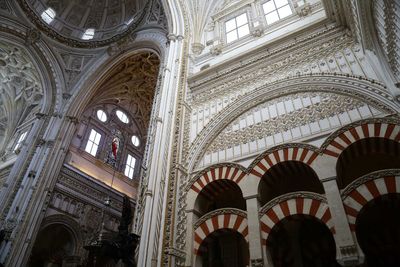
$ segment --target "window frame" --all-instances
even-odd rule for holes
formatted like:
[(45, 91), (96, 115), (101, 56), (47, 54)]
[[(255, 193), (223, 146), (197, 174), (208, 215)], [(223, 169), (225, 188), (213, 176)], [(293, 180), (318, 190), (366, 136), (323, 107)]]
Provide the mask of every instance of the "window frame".
[[(261, 2), (260, 3), (260, 7), (261, 15), (265, 24), (266, 27), (270, 27), (277, 24), (278, 23), (287, 19), (288, 18), (289, 18), (296, 14), (294, 9), (293, 4), (291, 0), (287, 0), (288, 2), (288, 4), (287, 4), (291, 10), (292, 13), (289, 15), (281, 19), (278, 10), (279, 8), (276, 7), (275, 0), (265, 0)], [(266, 18), (267, 14), (274, 12), (275, 10), (277, 14), (279, 19), (269, 24), (268, 23)], [(272, 1), (274, 5), (275, 8), (274, 11), (272, 11), (266, 14), (264, 11), (264, 4), (271, 1)], [(284, 6), (286, 6), (285, 4)]]
[[(250, 7), (240, 9), (225, 16), (218, 20), (219, 22), (220, 32), (220, 36), (222, 36), (223, 43), (227, 46), (234, 44), (249, 38), (250, 36), (251, 38), (251, 32), (253, 28), (252, 23), (252, 18), (251, 14), (252, 14)], [(231, 20), (234, 19), (244, 14), (245, 14), (247, 19), (247, 22), (249, 33), (241, 37), (238, 36), (238, 27), (235, 28), (238, 38), (228, 43), (227, 36), (228, 32), (226, 30), (226, 23)], [(235, 23), (237, 27), (236, 19)], [(244, 24), (240, 26), (247, 25), (245, 24)], [(230, 31), (231, 32), (234, 30)]]
[[(125, 162), (123, 166), (124, 166), (123, 172), (124, 176), (131, 180), (133, 180), (134, 179), (137, 172), (137, 167), (139, 160), (139, 159), (135, 153), (131, 153), (133, 152), (128, 150), (125, 157)], [(129, 157), (132, 157), (134, 160), (134, 165), (128, 165), (128, 161)], [(132, 169), (132, 177), (129, 177), (129, 171), (127, 175), (126, 172), (129, 167), (129, 170)]]
[[(103, 150), (102, 149), (102, 142), (104, 138), (105, 135), (96, 127), (93, 126), (95, 125), (90, 125), (90, 127), (88, 127), (84, 144), (83, 149), (86, 153), (96, 158), (98, 157), (99, 151)], [(93, 131), (100, 135), (99, 143), (95, 145), (97, 145), (95, 156), (90, 152), (86, 150), (87, 147), (89, 142), (95, 143), (90, 140), (90, 136), (92, 132)], [(91, 149), (92, 151), (93, 146), (93, 144)]]

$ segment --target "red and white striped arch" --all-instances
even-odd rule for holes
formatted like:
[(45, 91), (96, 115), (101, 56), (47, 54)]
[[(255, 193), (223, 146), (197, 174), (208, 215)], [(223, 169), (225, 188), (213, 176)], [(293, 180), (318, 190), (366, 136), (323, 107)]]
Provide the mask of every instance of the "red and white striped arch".
[(214, 181), (222, 179), (226, 179), (231, 180), (237, 184), (239, 184), (241, 180), (245, 177), (246, 173), (242, 170), (240, 168), (229, 166), (218, 166), (220, 167), (212, 168), (206, 172), (205, 172), (195, 181), (191, 187), (191, 189), (198, 193), (208, 184)]
[(318, 155), (315, 151), (305, 148), (295, 147), (291, 147), (289, 148), (283, 148), (272, 152), (268, 154), (255, 165), (251, 171), (251, 173), (261, 178), (270, 168), (278, 163), (286, 161), (299, 161), (304, 163), (310, 166)]
[(326, 154), (335, 157), (339, 157), (342, 151), (350, 145), (355, 142), (362, 139), (372, 137), (378, 137), (390, 139), (399, 142), (400, 140), (400, 125), (398, 125), (387, 123), (375, 123), (371, 122), (354, 127), (340, 134), (329, 143), (324, 152)]
[(333, 234), (335, 233), (333, 222), (331, 219), (331, 214), (329, 208), (327, 204), (319, 200), (308, 198), (301, 198), (297, 197), (292, 199), (286, 200), (281, 202), (270, 209), (262, 216), (260, 222), (263, 245), (266, 246), (269, 235), (275, 225), (284, 218), (292, 215), (301, 214), (309, 215), (315, 217), (319, 219), (326, 224)]
[(400, 176), (388, 176), (368, 181), (351, 191), (343, 200), (344, 204), (345, 212), (346, 212), (350, 227), (353, 232), (355, 231), (355, 225), (358, 214), (363, 207), (370, 201), (386, 194), (393, 193), (400, 193)]
[(241, 234), (245, 239), (248, 243), (248, 229), (247, 218), (240, 215), (227, 213), (229, 214), (224, 214), (216, 215), (203, 222), (200, 226), (195, 229), (194, 236), (194, 253), (197, 254), (201, 244), (206, 237), (215, 231), (221, 229), (231, 229), (236, 231)]

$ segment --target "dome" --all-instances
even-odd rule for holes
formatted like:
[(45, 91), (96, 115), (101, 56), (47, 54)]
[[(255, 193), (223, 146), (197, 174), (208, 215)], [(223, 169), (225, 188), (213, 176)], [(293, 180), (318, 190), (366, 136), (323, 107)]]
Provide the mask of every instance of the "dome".
[(77, 47), (90, 47), (106, 45), (119, 39), (135, 29), (144, 17), (150, 1), (138, 0), (19, 0), (19, 3), (30, 19), (41, 29), (47, 34), (58, 40)]

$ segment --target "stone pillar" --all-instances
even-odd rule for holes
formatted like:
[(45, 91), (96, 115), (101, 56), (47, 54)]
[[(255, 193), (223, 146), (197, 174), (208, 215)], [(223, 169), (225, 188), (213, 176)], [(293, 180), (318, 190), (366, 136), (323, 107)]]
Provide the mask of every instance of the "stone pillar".
[[(20, 181), (19, 186), (16, 188), (14, 197), (5, 205), (10, 208), (3, 215), (5, 223), (11, 225), (8, 241), (3, 243), (0, 249), (0, 261), (5, 262), (5, 266), (25, 266), (29, 257), (29, 252), (32, 247), (42, 219), (51, 195), (51, 191), (53, 187), (65, 156), (66, 151), (65, 147), (73, 135), (77, 121), (75, 118), (65, 118), (58, 116), (48, 116), (49, 120), (47, 125), (42, 125), (44, 128), (44, 135), (38, 140), (32, 140), (28, 148), (24, 149), (22, 159), (27, 155), (30, 157), (25, 168), (21, 170), (19, 176), (10, 176), (9, 178)], [(13, 168), (22, 168), (19, 164), (20, 158), (18, 160)], [(29, 155), (29, 150), (32, 151)]]
[(193, 259), (195, 258), (193, 254), (194, 253), (193, 249), (194, 241), (194, 230), (193, 226), (195, 222), (197, 216), (195, 215), (193, 210), (188, 210), (187, 212), (186, 210), (187, 216), (187, 220), (186, 239), (186, 248), (185, 252), (186, 252), (185, 266), (189, 267), (193, 265)]
[(165, 66), (162, 70), (162, 80), (160, 86), (159, 109), (155, 112), (156, 120), (155, 134), (152, 143), (147, 175), (143, 178), (145, 181), (145, 192), (142, 202), (143, 212), (141, 221), (146, 223), (141, 225), (139, 250), (138, 257), (138, 266), (161, 266), (160, 260), (163, 253), (162, 248), (164, 233), (164, 223), (166, 206), (167, 202), (166, 197), (166, 190), (169, 179), (168, 175), (170, 168), (169, 159), (172, 153), (173, 129), (175, 117), (174, 111), (176, 110), (180, 72), (182, 66), (183, 36), (169, 35), (170, 44), (167, 58), (165, 60)]
[(322, 180), (323, 185), (330, 210), (335, 229), (335, 240), (337, 248), (337, 258), (338, 262), (344, 266), (353, 266), (359, 262), (359, 254), (357, 250), (357, 245), (352, 235), (347, 218), (341, 197), (340, 192), (337, 185), (336, 177), (330, 177)]
[(260, 222), (258, 214), (259, 214), (259, 206), (258, 202), (257, 195), (249, 197), (246, 198), (248, 230), (249, 247), (251, 266), (263, 266), (263, 262), (262, 247), (261, 239)]

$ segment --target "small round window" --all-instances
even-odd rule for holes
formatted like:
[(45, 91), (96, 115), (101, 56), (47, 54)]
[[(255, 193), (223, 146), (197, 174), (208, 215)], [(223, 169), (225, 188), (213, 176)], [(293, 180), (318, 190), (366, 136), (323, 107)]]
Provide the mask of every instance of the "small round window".
[(107, 115), (103, 110), (99, 109), (98, 111), (97, 109), (97, 117), (101, 122), (105, 122), (107, 119)]
[(120, 110), (117, 110), (116, 113), (117, 117), (119, 118), (121, 122), (126, 123), (130, 122), (129, 121), (129, 120), (126, 114)]
[(140, 141), (138, 137), (134, 135), (135, 136), (132, 136), (131, 140), (133, 145), (137, 147), (140, 145)]

